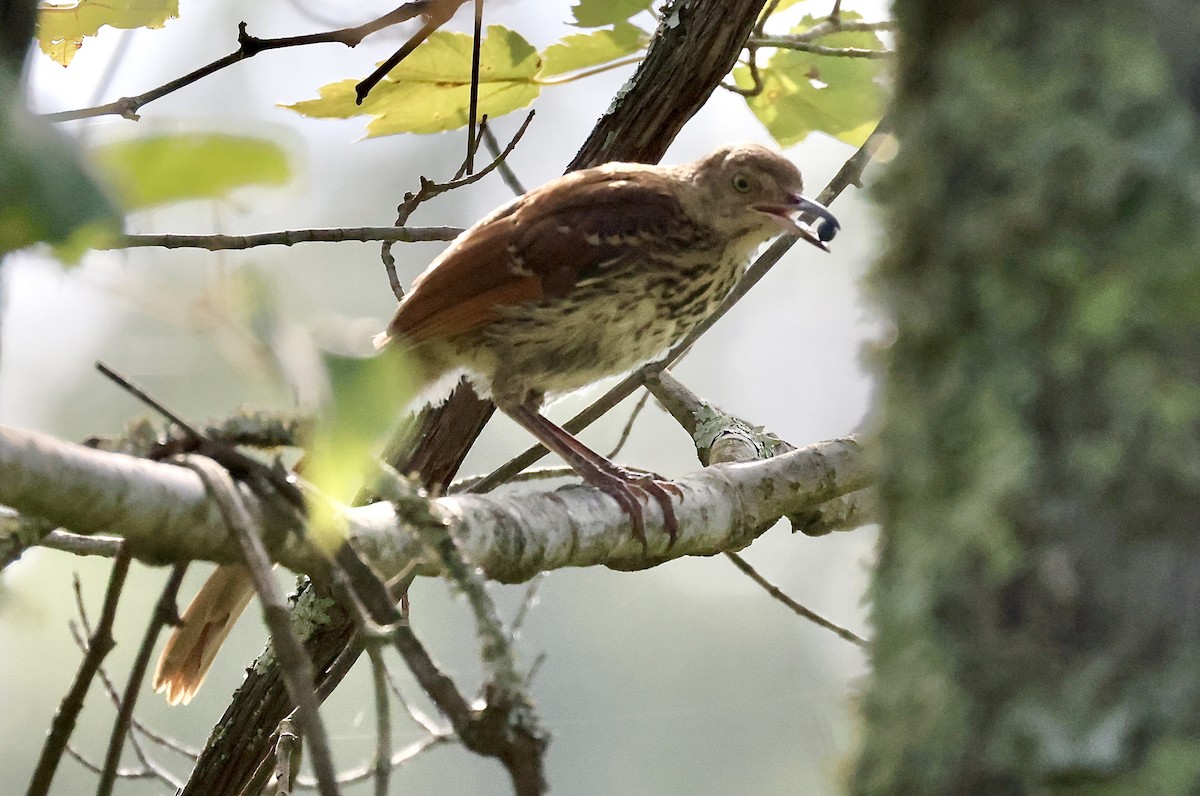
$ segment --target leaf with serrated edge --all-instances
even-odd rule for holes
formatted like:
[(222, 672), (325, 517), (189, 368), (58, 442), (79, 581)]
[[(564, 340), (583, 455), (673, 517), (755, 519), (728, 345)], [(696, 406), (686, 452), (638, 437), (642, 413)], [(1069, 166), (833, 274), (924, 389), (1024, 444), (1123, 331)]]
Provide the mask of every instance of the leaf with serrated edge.
[[(433, 34), (394, 69), (371, 91), (361, 106), (355, 104), (355, 79), (344, 80), (320, 87), (318, 98), (283, 106), (312, 118), (349, 118), (365, 114), (373, 117), (366, 128), (368, 137), (402, 133), (434, 133), (463, 127), (468, 123), (473, 36), (440, 31)], [(542, 62), (535, 48), (516, 32), (500, 26), (490, 26), (482, 43), (478, 111), (493, 119), (528, 105), (540, 94), (541, 87), (536, 78)]]
[(542, 54), (542, 67), (539, 77), (549, 77), (603, 64), (638, 51), (645, 45), (646, 33), (630, 22), (618, 22), (612, 29), (600, 30), (585, 34), (573, 34), (546, 48)]
[(69, 64), (86, 37), (95, 36), (104, 25), (119, 29), (162, 28), (168, 19), (178, 17), (178, 0), (79, 0), (70, 4), (45, 2), (39, 4), (37, 37), (40, 47), (45, 54), (64, 67)]
[[(801, 51), (780, 49), (759, 69), (763, 87), (761, 94), (747, 98), (747, 104), (781, 146), (789, 146), (804, 140), (811, 132), (820, 131), (856, 147), (864, 142), (882, 114), (886, 91), (878, 82), (886, 67), (881, 60), (819, 55)], [(841, 32), (822, 38), (820, 43), (830, 47), (883, 49), (883, 44), (874, 32)], [(748, 68), (743, 66), (734, 70), (734, 79), (740, 87), (747, 88), (753, 85)], [(809, 29), (817, 20), (807, 16), (792, 32), (798, 33)], [(859, 14), (843, 13), (843, 20), (859, 19)]]

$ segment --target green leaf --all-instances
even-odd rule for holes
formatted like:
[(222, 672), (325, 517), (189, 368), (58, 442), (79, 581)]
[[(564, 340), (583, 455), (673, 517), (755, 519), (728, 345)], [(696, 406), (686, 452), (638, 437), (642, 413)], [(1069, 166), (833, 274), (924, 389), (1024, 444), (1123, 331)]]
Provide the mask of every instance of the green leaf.
[(178, 16), (178, 0), (77, 0), (71, 3), (40, 2), (37, 37), (42, 51), (64, 67), (69, 64), (86, 37), (96, 35), (101, 27), (107, 25), (118, 29), (161, 28), (167, 20)]
[(613, 28), (584, 34), (573, 34), (550, 46), (542, 54), (542, 68), (538, 77), (548, 77), (606, 63), (637, 51), (646, 45), (646, 33), (631, 23), (622, 21), (615, 24)]
[(28, 114), (21, 101), (16, 76), (0, 67), (0, 255), (36, 242), (46, 242), (63, 247), (61, 255), (70, 262), (75, 262), (85, 249), (119, 230), (119, 216), (105, 195), (82, 166), (72, 145), (47, 123)]
[(600, 27), (624, 21), (637, 14), (650, 8), (654, 0), (582, 0), (571, 8), (575, 23), (578, 27)]
[[(781, 146), (789, 146), (802, 141), (813, 131), (823, 132), (853, 146), (862, 145), (882, 114), (886, 96), (885, 89), (878, 82), (887, 65), (881, 60), (820, 55), (793, 50), (779, 49), (767, 64), (759, 67), (763, 88), (760, 94), (746, 99), (749, 107)], [(838, 48), (848, 47), (882, 49), (883, 45), (874, 32), (842, 32), (819, 39), (822, 45)], [(748, 67), (740, 66), (734, 70), (734, 78), (739, 87), (750, 88), (753, 84)], [(791, 32), (800, 34), (817, 21), (808, 16)], [(844, 20), (857, 19), (860, 15), (843, 13)]]
[(125, 207), (133, 210), (185, 200), (222, 198), (237, 188), (250, 185), (277, 185), (285, 183), (290, 177), (291, 171), (286, 152), (279, 144), (265, 139), (247, 136), (212, 133), (156, 134), (104, 145), (93, 150), (93, 160), (112, 182)]
[[(355, 105), (355, 78), (321, 86), (318, 99), (302, 101), (285, 107), (312, 118), (348, 118), (360, 115), (373, 117), (367, 126), (367, 137), (404, 133), (434, 133), (463, 127), (468, 123), (473, 36), (440, 31), (433, 34), (394, 69), (372, 90), (361, 106)], [(501, 26), (490, 26), (482, 43), (478, 112), (495, 118), (528, 105), (540, 94), (541, 86), (535, 79), (542, 64), (536, 49), (517, 33)]]
[[(322, 357), (329, 383), (329, 397), (320, 410), (304, 469), (304, 476), (325, 495), (342, 504), (349, 503), (364, 483), (372, 468), (371, 458), (379, 455), (389, 434), (419, 385), (414, 367), (407, 367), (403, 352), (386, 351), (373, 357), (353, 357), (324, 352)], [(313, 528), (318, 535), (317, 542), (329, 548), (335, 547), (340, 540), (327, 531), (336, 530), (336, 525), (323, 517), (319, 503), (315, 508)], [(324, 531), (329, 538), (320, 538)]]

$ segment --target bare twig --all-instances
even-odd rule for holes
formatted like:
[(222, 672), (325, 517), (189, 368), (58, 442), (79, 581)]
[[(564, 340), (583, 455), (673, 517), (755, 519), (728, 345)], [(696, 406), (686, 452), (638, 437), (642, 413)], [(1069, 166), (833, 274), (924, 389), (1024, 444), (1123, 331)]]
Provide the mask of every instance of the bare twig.
[(792, 445), (742, 419), (715, 408), (676, 379), (670, 371), (664, 370), (646, 376), (646, 388), (692, 438), (695, 445), (698, 458), (703, 465), (754, 461), (796, 449)]
[(537, 594), (540, 586), (545, 577), (545, 573), (539, 573), (530, 579), (526, 589), (524, 598), (511, 624), (509, 631), (510, 641), (515, 641), (519, 636), (520, 630), (532, 609), (537, 603)]
[(748, 45), (755, 48), (768, 48), (787, 49), (806, 52), (822, 56), (873, 59), (888, 59), (894, 57), (894, 52), (890, 50), (880, 50), (864, 48), (844, 47), (830, 47), (788, 36), (764, 36), (749, 40)]
[(616, 443), (611, 450), (606, 456), (606, 458), (613, 459), (619, 454), (630, 437), (634, 423), (647, 404), (650, 394), (647, 390), (639, 399), (629, 416)]
[(124, 694), (120, 702), (117, 717), (113, 724), (103, 769), (97, 789), (97, 796), (110, 796), (115, 782), (124, 741), (129, 732), (138, 695), (159, 633), (164, 625), (171, 621), (178, 621), (176, 609), (176, 598), (180, 584), (187, 569), (187, 564), (177, 564), (173, 569), (160, 597), (149, 623), (131, 669)]
[(115, 645), (112, 629), (116, 609), (132, 560), (126, 546), (122, 545), (114, 561), (96, 631), (90, 634), (87, 652), (81, 661), (73, 683), (60, 703), (27, 790), (27, 796), (41, 796), (47, 793), (82, 709), (86, 693), (104, 658)]
[(198, 439), (203, 437), (196, 429), (143, 390), (102, 362), (96, 361), (95, 368), (115, 383), (179, 428), (190, 437)]
[[(418, 192), (407, 192), (397, 210), (396, 227), (403, 227), (413, 212), (423, 203), (441, 194), (473, 183), (481, 179), (499, 166), (513, 150), (526, 131), (536, 112), (531, 110), (506, 147), (487, 166), (475, 173), (453, 179), (444, 183), (436, 183), (421, 176)], [(404, 293), (395, 269), (395, 260), (391, 253), (392, 242), (384, 242), (381, 248), (381, 255), (392, 290), (398, 301), (403, 299)]]
[(483, 10), (483, 0), (474, 0), (474, 22), (471, 79), (470, 87), (466, 165), (466, 173), (472, 173), (474, 169), (474, 159), (478, 146), (476, 131), (478, 108)]
[[(119, 779), (129, 780), (162, 779), (161, 773), (147, 766), (139, 768), (123, 768), (118, 770), (117, 775)], [(66, 748), (66, 754), (92, 773), (99, 775), (102, 771), (101, 766), (89, 759), (70, 744)]]
[(212, 251), (249, 249), (262, 246), (277, 245), (289, 246), (311, 242), (373, 242), (377, 241), (400, 242), (451, 241), (464, 230), (454, 227), (428, 227), (420, 228), (388, 226), (381, 227), (340, 228), (287, 230), (247, 235), (200, 234), (125, 234), (97, 248), (106, 249), (157, 247), (170, 249), (195, 248)]
[(374, 762), (375, 796), (388, 796), (391, 768), (390, 762), (392, 741), (388, 685), (386, 674), (386, 666), (379, 644), (367, 643), (366, 648), (371, 663), (376, 719), (376, 745)]
[(392, 675), (390, 670), (385, 669), (385, 676), (392, 694), (405, 710), (414, 723), (421, 727), (426, 733), (432, 736), (438, 735), (453, 736), (453, 732), (437, 725), (433, 719), (406, 699)]
[[(199, 752), (173, 739), (151, 730), (134, 718), (130, 724), (136, 735), (131, 736), (131, 744), (140, 761), (147, 767), (153, 767), (154, 763), (148, 758), (137, 739), (137, 734), (161, 747), (171, 750), (194, 762), (199, 757)], [(115, 709), (120, 710), (121, 696), (102, 665), (98, 670), (97, 675)], [(70, 623), (72, 637), (82, 654), (87, 654), (88, 644), (82, 628), (87, 626), (87, 619), (80, 604), (80, 625), (76, 626), (74, 622)], [(164, 770), (163, 782), (174, 788), (179, 788), (179, 783)]]
[(269, 39), (259, 39), (248, 34), (245, 21), (238, 24), (238, 49), (229, 54), (176, 79), (136, 96), (124, 97), (109, 103), (81, 109), (44, 114), (42, 118), (52, 122), (59, 122), (114, 114), (136, 121), (140, 109), (151, 102), (194, 83), (218, 71), (268, 50), (327, 43), (337, 43), (353, 48), (366, 36), (397, 23), (413, 18), (421, 11), (412, 7), (422, 3), (408, 3), (383, 16), (359, 26), (319, 33)]
[(458, 738), (473, 752), (497, 758), (508, 770), (517, 796), (531, 796), (545, 792), (542, 758), (546, 742), (516, 669), (512, 649), (479, 574), (467, 563), (441, 517), (432, 513), (429, 502), (412, 500), (411, 486), (395, 472), (382, 465), (377, 487), (382, 499), (389, 500), (401, 511), (425, 546), (434, 553), (449, 576), (462, 589), (475, 614), (478, 633), (483, 642), (482, 659), (487, 675), (484, 706), (479, 710), (472, 709), (453, 681), (437, 668), (392, 601), (382, 581), (349, 545), (343, 545), (336, 557), (377, 625), (389, 627), (390, 638), (425, 692), (450, 721)]
[(295, 773), (299, 767), (299, 757), (301, 742), (301, 738), (296, 728), (294, 714), (284, 718), (279, 724), (275, 749), (275, 774), (277, 783), (276, 792), (281, 795), (291, 793), (295, 777)]
[(772, 2), (764, 11), (746, 43), (747, 58), (744, 63), (748, 68), (752, 83), (749, 88), (743, 88), (733, 83), (722, 83), (721, 87), (732, 92), (748, 97), (760, 95), (763, 89), (763, 83), (757, 60), (758, 50), (762, 48), (789, 49), (808, 52), (824, 56), (880, 59), (893, 57), (894, 53), (889, 50), (829, 47), (815, 43), (818, 39), (841, 32), (872, 32), (894, 30), (896, 24), (891, 20), (879, 22), (843, 21), (840, 14), (840, 2), (835, 4), (829, 16), (806, 30), (796, 34), (768, 36), (764, 29), (768, 17), (774, 12), (777, 2)]
[(298, 707), (300, 723), (309, 748), (312, 764), (323, 796), (333, 796), (339, 792), (327, 732), (320, 718), (318, 703), (313, 687), (315, 677), (312, 665), (291, 623), (288, 609), (278, 594), (271, 572), (273, 566), (260, 537), (229, 473), (212, 460), (204, 457), (188, 456), (183, 463), (198, 474), (229, 528), (238, 541), (263, 609), (264, 619), (270, 631), (273, 647), (279, 659), (289, 696)]
[(861, 646), (866, 646), (868, 641), (849, 630), (841, 627), (819, 615), (791, 599), (776, 586), (761, 575), (738, 554), (728, 551), (725, 556), (734, 563), (737, 568), (747, 575), (771, 595), (799, 615), (826, 629), (831, 631), (845, 640)]
[[(452, 734), (431, 734), (391, 754), (388, 762), (391, 768), (399, 768), (412, 760), (422, 753), (437, 746), (457, 741), (456, 737)], [(338, 779), (339, 785), (347, 785), (359, 783), (374, 775), (374, 764), (340, 772)], [(297, 777), (295, 783), (298, 788), (311, 789), (315, 786), (315, 782), (310, 778), (304, 777)]]
[(451, 18), (465, 0), (415, 0), (400, 8), (412, 11), (405, 19), (409, 19), (419, 15), (426, 20), (419, 30), (369, 76), (356, 85), (356, 104), (361, 105), (368, 94), (388, 73), (413, 51), (432, 33)]
[(520, 196), (527, 192), (524, 186), (513, 171), (506, 158), (500, 159), (501, 149), (490, 125), (483, 125), (482, 130), (483, 141), (493, 159), (498, 161), (497, 171), (504, 182), (513, 192), (515, 196)]
[(111, 558), (116, 555), (120, 547), (121, 541), (120, 537), (102, 536), (84, 536), (61, 530), (53, 530), (38, 542), (38, 546), (70, 553), (79, 556), (98, 556)]

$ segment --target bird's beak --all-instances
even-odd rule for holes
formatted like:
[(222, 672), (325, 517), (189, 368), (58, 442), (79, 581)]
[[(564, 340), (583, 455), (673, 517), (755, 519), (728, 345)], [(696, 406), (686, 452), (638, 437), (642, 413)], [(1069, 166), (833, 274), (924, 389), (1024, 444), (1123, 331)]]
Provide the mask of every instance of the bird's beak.
[[(786, 204), (756, 204), (755, 209), (769, 215), (778, 222), (785, 232), (797, 235), (808, 242), (824, 250), (829, 252), (828, 242), (832, 240), (840, 229), (840, 224), (832, 213), (821, 203), (798, 194), (791, 194)], [(813, 219), (810, 223), (807, 219)]]

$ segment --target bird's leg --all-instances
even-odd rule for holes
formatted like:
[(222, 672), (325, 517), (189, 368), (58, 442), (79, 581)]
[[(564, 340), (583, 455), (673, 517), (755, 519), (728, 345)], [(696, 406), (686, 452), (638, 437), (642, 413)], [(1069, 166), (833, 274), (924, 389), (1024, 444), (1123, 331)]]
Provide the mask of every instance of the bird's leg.
[(647, 543), (640, 495), (648, 495), (657, 501), (663, 513), (664, 528), (669, 538), (669, 544), (673, 544), (678, 534), (678, 522), (674, 512), (672, 495), (678, 497), (682, 495), (676, 484), (657, 480), (653, 476), (633, 473), (619, 466), (589, 448), (569, 433), (545, 417), (530, 403), (499, 404), (502, 410), (533, 435), (550, 450), (558, 455), (589, 484), (612, 496), (629, 515), (635, 536), (645, 547)]

